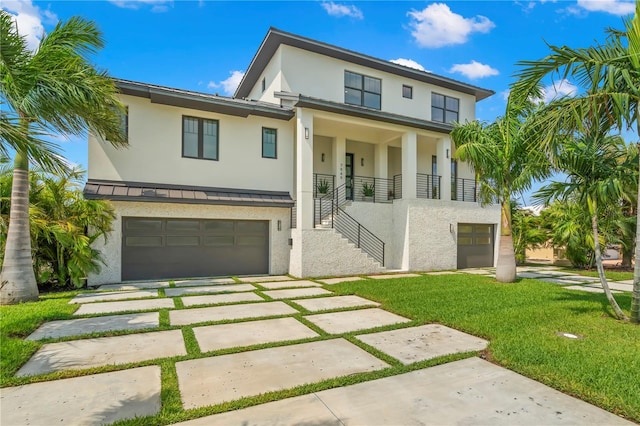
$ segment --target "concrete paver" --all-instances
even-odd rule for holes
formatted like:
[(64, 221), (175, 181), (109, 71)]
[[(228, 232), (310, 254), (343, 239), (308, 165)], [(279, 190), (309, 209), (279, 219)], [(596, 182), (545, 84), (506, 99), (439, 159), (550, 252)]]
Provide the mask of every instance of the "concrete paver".
[(260, 285), (265, 288), (270, 289), (295, 288), (314, 287), (321, 287), (321, 284), (316, 283), (308, 280), (301, 280), (297, 281), (281, 281), (261, 283)]
[(197, 327), (193, 329), (201, 351), (205, 352), (223, 349), (294, 340), (318, 337), (318, 334), (293, 318), (278, 318), (265, 320)]
[(368, 329), (400, 323), (410, 322), (410, 320), (395, 314), (376, 308), (364, 309), (353, 311), (348, 311), (304, 316), (305, 319), (311, 322), (326, 332), (332, 334), (338, 334), (355, 331)]
[(27, 338), (27, 340), (39, 340), (47, 338), (58, 338), (72, 336), (79, 336), (96, 332), (102, 332), (120, 330), (133, 330), (159, 327), (159, 313), (155, 312), (146, 313), (106, 316), (68, 320), (51, 321), (43, 324), (30, 335)]
[(428, 325), (355, 336), (359, 340), (400, 361), (405, 365), (438, 357), (451, 354), (484, 350), (489, 343), (485, 340), (439, 324), (428, 324)]
[(142, 290), (138, 291), (123, 291), (99, 293), (90, 293), (80, 294), (73, 298), (69, 303), (72, 304), (89, 303), (94, 302), (111, 301), (146, 298), (159, 296), (157, 290)]
[(161, 375), (159, 366), (148, 366), (133, 369), (37, 383), (14, 387), (3, 388), (0, 397), (1, 403), (0, 424), (8, 426), (15, 425), (96, 425), (108, 424), (121, 420), (158, 414), (161, 408)]
[(153, 282), (129, 282), (117, 284), (108, 284), (102, 285), (97, 288), (98, 291), (111, 290), (120, 290), (118, 291), (129, 290), (152, 289), (168, 287), (170, 285), (168, 281), (155, 281)]
[(545, 272), (543, 271), (538, 272), (532, 271), (529, 271), (525, 272), (518, 272), (516, 277), (521, 278), (538, 279), (546, 277), (551, 277), (551, 275), (543, 273)]
[(231, 284), (235, 283), (235, 280), (231, 278), (219, 278), (215, 279), (210, 279), (188, 280), (180, 280), (174, 282), (175, 287), (181, 287), (202, 286), (207, 286), (219, 284)]
[(377, 279), (393, 279), (400, 278), (415, 277), (419, 277), (422, 275), (411, 273), (402, 273), (398, 274), (389, 274), (371, 275), (367, 276), (370, 278)]
[(119, 336), (88, 339), (46, 344), (42, 346), (16, 374), (18, 376), (28, 376), (66, 370), (84, 369), (108, 365), (113, 365), (181, 355), (186, 355), (186, 351), (181, 330), (170, 330)]
[(468, 269), (461, 269), (460, 272), (465, 273), (477, 275), (488, 275), (492, 273), (493, 272), (486, 269), (480, 269), (470, 268)]
[(582, 282), (594, 282), (599, 281), (599, 277), (594, 277), (579, 275), (565, 275), (567, 276), (562, 276), (561, 279), (566, 280), (572, 280)]
[(205, 322), (265, 317), (269, 316), (288, 315), (299, 313), (298, 311), (282, 302), (261, 302), (236, 305), (229, 305), (213, 307), (198, 308), (170, 311), (169, 313), (171, 325), (184, 325)]
[(174, 300), (167, 298), (163, 298), (159, 299), (145, 299), (129, 301), (106, 302), (82, 304), (74, 313), (74, 315), (96, 314), (122, 312), (129, 311), (157, 310), (166, 308), (171, 309), (175, 307)]
[(214, 293), (242, 292), (255, 290), (256, 288), (250, 284), (230, 284), (228, 285), (217, 285), (199, 286), (191, 287), (171, 288), (165, 289), (165, 295), (168, 297), (182, 296), (191, 294)]
[(563, 277), (554, 278), (548, 277), (543, 277), (538, 280), (555, 284), (564, 285), (569, 285), (582, 284), (586, 283), (584, 281), (580, 281), (568, 279), (566, 279)]
[[(575, 286), (569, 286), (565, 287), (565, 289), (576, 290), (588, 292), (593, 293), (604, 293), (604, 289), (601, 287), (583, 286), (577, 285), (573, 285)], [(611, 290), (612, 293), (618, 293), (621, 291), (615, 290)]]
[(343, 339), (335, 339), (239, 353), (178, 362), (176, 366), (180, 391), (184, 408), (188, 409), (217, 404), (271, 391), (282, 390), (305, 384), (362, 372), (373, 371), (389, 366), (360, 348)]
[[(625, 284), (618, 282), (608, 282), (608, 285), (610, 289), (614, 290), (618, 290), (622, 291), (631, 292), (633, 291), (633, 286), (631, 285)], [(597, 283), (593, 282), (595, 283), (588, 284), (588, 286), (602, 289), (601, 283)]]
[(350, 277), (342, 277), (319, 280), (317, 280), (325, 284), (330, 285), (336, 284), (344, 282), (358, 281), (364, 279), (361, 277), (357, 276), (354, 276)]
[(313, 287), (308, 288), (290, 289), (281, 290), (277, 290), (263, 291), (264, 294), (274, 299), (288, 299), (300, 297), (316, 296), (332, 294), (330, 291), (321, 288)]
[(283, 281), (294, 280), (294, 278), (288, 276), (282, 275), (277, 276), (264, 276), (242, 277), (237, 278), (242, 282), (257, 283), (275, 281)]
[(442, 275), (456, 275), (460, 274), (460, 272), (454, 271), (435, 271), (431, 272), (426, 272), (425, 275), (433, 275), (437, 276)]
[(633, 281), (635, 280), (631, 279), (628, 279), (630, 280), (624, 280), (616, 281), (623, 284), (633, 285)]
[(264, 299), (255, 293), (245, 292), (240, 293), (235, 293), (214, 295), (194, 296), (182, 297), (183, 306), (208, 305), (213, 305), (218, 304), (239, 302), (254, 301), (263, 301)]
[(307, 310), (312, 312), (337, 309), (370, 306), (380, 306), (379, 303), (357, 296), (351, 295), (341, 296), (306, 299), (295, 299), (291, 301), (303, 307)]

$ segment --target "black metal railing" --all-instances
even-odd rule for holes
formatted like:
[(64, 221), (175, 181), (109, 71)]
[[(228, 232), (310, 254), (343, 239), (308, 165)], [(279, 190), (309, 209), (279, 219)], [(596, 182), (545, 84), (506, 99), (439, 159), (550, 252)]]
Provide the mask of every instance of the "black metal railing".
[(402, 197), (402, 176), (403, 175), (399, 174), (393, 177), (393, 184), (394, 198), (397, 199), (401, 199)]
[(392, 179), (377, 178), (360, 176), (354, 176), (352, 183), (351, 199), (354, 201), (381, 203), (391, 203), (396, 198)]
[(441, 199), (441, 177), (436, 175), (420, 174), (419, 172), (417, 175), (417, 198), (437, 199)]
[(297, 226), (297, 206), (294, 202), (294, 204), (290, 209), (290, 227), (291, 229), (295, 229)]
[(455, 201), (476, 202), (478, 193), (478, 186), (476, 181), (472, 179), (465, 179), (457, 178), (459, 179), (452, 178), (451, 193), (451, 199)]
[(333, 175), (313, 173), (313, 198), (319, 198), (324, 197), (331, 194), (335, 188), (335, 176)]

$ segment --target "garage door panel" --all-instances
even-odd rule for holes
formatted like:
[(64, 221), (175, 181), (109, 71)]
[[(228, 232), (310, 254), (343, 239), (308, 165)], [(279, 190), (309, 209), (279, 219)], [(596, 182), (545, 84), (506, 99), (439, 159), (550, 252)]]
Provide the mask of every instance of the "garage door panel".
[(260, 274), (269, 272), (269, 228), (268, 221), (246, 221), (230, 220), (131, 218), (123, 218), (123, 233), (122, 268), (123, 280), (175, 278), (224, 275)]
[(480, 267), (488, 267), (493, 266), (494, 254), (494, 225), (490, 224), (458, 224), (457, 251), (458, 249), (457, 260), (457, 266), (459, 269)]

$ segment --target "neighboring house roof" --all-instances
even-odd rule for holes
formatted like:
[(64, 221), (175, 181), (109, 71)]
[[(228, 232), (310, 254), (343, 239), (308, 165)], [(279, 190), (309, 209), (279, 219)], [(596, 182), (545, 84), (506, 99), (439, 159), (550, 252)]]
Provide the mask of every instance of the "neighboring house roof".
[(84, 188), (84, 195), (86, 199), (104, 199), (120, 201), (159, 202), (195, 204), (208, 204), (271, 207), (291, 207), (295, 204), (289, 193), (285, 192), (203, 187), (164, 184), (99, 180), (89, 179)]
[(187, 108), (243, 117), (254, 115), (286, 120), (290, 120), (294, 116), (291, 108), (271, 103), (230, 98), (216, 95), (173, 88), (162, 86), (120, 79), (115, 79), (116, 85), (122, 94), (150, 99), (154, 103)]
[(250, 64), (235, 93), (233, 98), (246, 98), (262, 74), (265, 68), (280, 45), (284, 44), (341, 60), (427, 83), (475, 96), (477, 101), (484, 99), (494, 94), (494, 91), (482, 88), (428, 72), (411, 68), (339, 47), (290, 33), (271, 27)]

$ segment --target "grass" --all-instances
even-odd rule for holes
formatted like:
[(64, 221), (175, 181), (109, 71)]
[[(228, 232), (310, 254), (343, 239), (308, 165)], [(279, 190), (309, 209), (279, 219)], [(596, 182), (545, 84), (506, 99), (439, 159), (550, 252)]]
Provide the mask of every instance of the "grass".
[[(608, 280), (613, 281), (618, 281), (631, 280), (635, 277), (633, 272), (617, 271), (605, 270), (605, 275)], [(563, 268), (562, 271), (569, 272), (574, 274), (592, 277), (599, 277), (597, 270), (590, 270), (567, 268)]]
[[(634, 421), (640, 422), (640, 381), (636, 379), (640, 370), (640, 327), (614, 320), (604, 295), (566, 290), (559, 286), (535, 280), (522, 280), (514, 284), (499, 284), (489, 278), (473, 275), (454, 275), (347, 282), (326, 288), (340, 294), (355, 294), (382, 303), (383, 308), (412, 319), (411, 325), (439, 323), (488, 339), (491, 343), (486, 355), (489, 360)], [(332, 337), (301, 317), (308, 312), (303, 309), (294, 317), (319, 333), (318, 337), (300, 341), (313, 341), (342, 337), (387, 362), (391, 366), (383, 370), (352, 375), (193, 410), (183, 410), (180, 399), (175, 364), (185, 360), (285, 345), (292, 342), (283, 342), (202, 353), (193, 333), (193, 327), (209, 323), (184, 326), (170, 326), (167, 309), (160, 310), (160, 327), (154, 330), (181, 329), (188, 353), (184, 356), (152, 360), (119, 366), (108, 366), (78, 371), (69, 371), (25, 379), (16, 378), (15, 373), (43, 343), (22, 340), (43, 322), (60, 319), (69, 319), (76, 306), (67, 303), (78, 292), (44, 295), (39, 302), (0, 307), (0, 372), (0, 385), (5, 386), (117, 370), (146, 365), (160, 365), (162, 373), (162, 411), (155, 416), (121, 421), (117, 425), (167, 424), (284, 398), (394, 375), (476, 355), (472, 353), (452, 355), (405, 366), (392, 358), (354, 339), (355, 332)], [(623, 309), (630, 306), (630, 294), (615, 295)], [(556, 332), (569, 332), (584, 337), (576, 340), (559, 337)], [(386, 330), (405, 326), (395, 325), (379, 329)]]

